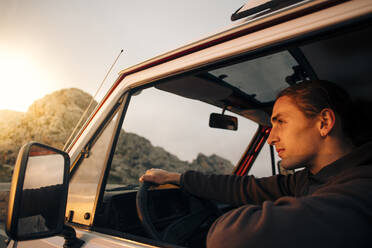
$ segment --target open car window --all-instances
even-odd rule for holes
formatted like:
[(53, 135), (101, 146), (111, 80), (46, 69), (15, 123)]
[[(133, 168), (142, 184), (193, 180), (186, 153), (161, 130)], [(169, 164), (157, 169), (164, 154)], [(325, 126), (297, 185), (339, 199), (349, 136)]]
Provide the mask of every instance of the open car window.
[[(273, 175), (272, 162), (273, 162), (271, 157), (270, 150), (270, 145), (267, 143), (265, 143), (262, 148), (255, 161), (251, 169), (249, 170), (248, 175), (253, 175), (258, 178), (271, 176)], [(275, 158), (274, 159), (275, 169), (275, 173), (279, 173), (278, 172), (276, 164), (279, 160), (279, 158), (274, 148), (274, 154)]]

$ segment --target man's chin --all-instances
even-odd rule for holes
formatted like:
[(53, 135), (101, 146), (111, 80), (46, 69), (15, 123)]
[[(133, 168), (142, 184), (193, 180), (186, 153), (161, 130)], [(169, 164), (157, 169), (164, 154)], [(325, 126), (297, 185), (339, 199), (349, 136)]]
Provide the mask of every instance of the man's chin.
[(287, 170), (292, 170), (305, 167), (305, 165), (306, 163), (300, 159), (283, 158), (280, 162), (280, 166), (283, 168)]

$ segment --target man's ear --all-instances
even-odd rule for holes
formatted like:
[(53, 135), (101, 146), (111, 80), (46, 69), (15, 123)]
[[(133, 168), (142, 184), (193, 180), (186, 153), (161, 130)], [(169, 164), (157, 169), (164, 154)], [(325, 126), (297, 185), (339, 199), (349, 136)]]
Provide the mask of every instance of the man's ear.
[(335, 114), (333, 110), (329, 108), (326, 108), (322, 110), (319, 115), (320, 119), (319, 131), (321, 136), (324, 137), (325, 137), (331, 132), (335, 125), (336, 119), (336, 118)]

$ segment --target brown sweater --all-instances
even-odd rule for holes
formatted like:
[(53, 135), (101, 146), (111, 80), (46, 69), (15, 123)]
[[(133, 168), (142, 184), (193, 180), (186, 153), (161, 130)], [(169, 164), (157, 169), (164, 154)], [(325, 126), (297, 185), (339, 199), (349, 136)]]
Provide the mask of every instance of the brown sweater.
[(222, 247), (266, 247), (328, 247), (372, 247), (372, 142), (362, 146), (313, 175), (306, 169), (289, 176), (278, 175), (265, 178), (257, 179), (252, 176), (216, 175), (205, 175), (199, 172), (189, 171), (183, 174), (181, 178), (181, 187), (185, 190), (198, 196), (231, 204), (237, 208), (223, 215), (211, 226), (207, 239), (207, 247), (217, 248)]

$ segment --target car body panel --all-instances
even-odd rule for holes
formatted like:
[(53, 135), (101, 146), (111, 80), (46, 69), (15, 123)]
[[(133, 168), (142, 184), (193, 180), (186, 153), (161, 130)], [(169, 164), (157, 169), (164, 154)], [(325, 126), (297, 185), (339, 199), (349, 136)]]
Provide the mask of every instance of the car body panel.
[[(84, 247), (89, 248), (149, 248), (160, 247), (146, 244), (122, 238), (112, 236), (87, 230), (80, 229), (75, 227), (76, 233), (78, 238), (85, 241)], [(17, 247), (22, 248), (50, 248), (63, 247), (64, 242), (64, 238), (59, 236), (44, 239), (19, 242), (18, 243)], [(12, 247), (12, 242), (11, 242), (8, 247)]]

